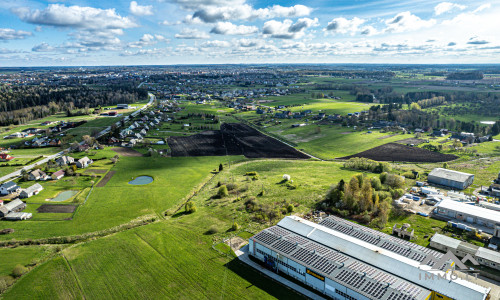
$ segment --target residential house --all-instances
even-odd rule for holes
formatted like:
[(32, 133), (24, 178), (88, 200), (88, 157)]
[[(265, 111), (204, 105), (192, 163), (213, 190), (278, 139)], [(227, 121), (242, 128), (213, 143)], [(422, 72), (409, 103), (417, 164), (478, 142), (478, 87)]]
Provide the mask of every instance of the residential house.
[(50, 179), (50, 175), (49, 177), (46, 173), (39, 169), (36, 169), (29, 173), (28, 178), (28, 180), (32, 180), (30, 181), (37, 180), (45, 180)]
[(12, 193), (18, 192), (20, 189), (20, 188), (17, 184), (12, 181), (8, 181), (10, 182), (2, 183), (4, 184), (0, 185), (0, 194), (3, 195), (8, 195)]
[(74, 163), (75, 159), (69, 156), (62, 156), (56, 160), (56, 162), (59, 166), (63, 166), (68, 165)]
[(61, 168), (61, 170), (54, 172), (51, 177), (52, 177), (53, 180), (58, 180), (62, 178), (63, 176), (64, 178), (65, 173)]
[(28, 198), (33, 196), (37, 194), (44, 189), (43, 188), (40, 184), (39, 184), (37, 183), (27, 188), (22, 190), (19, 196), (21, 198)]
[(93, 161), (87, 157), (84, 157), (75, 162), (78, 168), (85, 168), (89, 165), (93, 163)]
[(10, 160), (14, 159), (14, 157), (6, 153), (0, 153), (0, 160), (1, 162), (12, 161)]

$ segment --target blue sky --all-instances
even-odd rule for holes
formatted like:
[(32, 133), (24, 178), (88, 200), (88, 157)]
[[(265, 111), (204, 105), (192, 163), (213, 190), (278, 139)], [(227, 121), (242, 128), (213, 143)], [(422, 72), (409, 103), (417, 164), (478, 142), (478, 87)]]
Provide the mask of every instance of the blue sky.
[(500, 63), (500, 0), (486, 1), (375, 0), (333, 1), (322, 0), (300, 1), (214, 0), (146, 0), (124, 1), (118, 0), (96, 1), (73, 0), (49, 1), (23, 0), (10, 1), (0, 0), (0, 66), (104, 65), (223, 63)]

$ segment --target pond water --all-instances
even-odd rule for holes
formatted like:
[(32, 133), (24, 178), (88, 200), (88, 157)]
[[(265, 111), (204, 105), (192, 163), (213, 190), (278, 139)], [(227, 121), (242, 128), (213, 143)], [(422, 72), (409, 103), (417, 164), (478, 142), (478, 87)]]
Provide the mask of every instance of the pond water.
[(54, 198), (49, 201), (57, 202), (61, 202), (69, 199), (78, 193), (78, 191), (72, 190), (67, 190), (69, 191), (64, 191), (60, 193)]
[(149, 176), (140, 176), (136, 178), (129, 182), (127, 183), (134, 185), (144, 185), (149, 184), (153, 182), (153, 178)]

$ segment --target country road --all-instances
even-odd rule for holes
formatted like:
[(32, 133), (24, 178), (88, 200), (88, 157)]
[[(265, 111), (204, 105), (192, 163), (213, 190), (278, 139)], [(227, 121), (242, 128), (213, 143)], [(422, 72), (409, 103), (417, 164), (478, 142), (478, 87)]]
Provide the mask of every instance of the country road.
[[(25, 166), (21, 169), (13, 172), (2, 177), (0, 177), (0, 182), (4, 182), (13, 178), (19, 177), (22, 170), (30, 170), (34, 168), (39, 165), (46, 164), (49, 160), (58, 158), (64, 154), (64, 150), (60, 152), (49, 156), (37, 162), (27, 166)], [(141, 111), (149, 107), (154, 102), (155, 98), (154, 94), (149, 93), (149, 102), (144, 106), (138, 110), (132, 113), (131, 116), (134, 117)], [(107, 128), (97, 134), (96, 138), (100, 137), (106, 134), (111, 130), (111, 126), (108, 126)], [(114, 123), (119, 127), (121, 120)], [(126, 121), (130, 118), (127, 116), (123, 118)], [(81, 145), (84, 142), (80, 142)]]

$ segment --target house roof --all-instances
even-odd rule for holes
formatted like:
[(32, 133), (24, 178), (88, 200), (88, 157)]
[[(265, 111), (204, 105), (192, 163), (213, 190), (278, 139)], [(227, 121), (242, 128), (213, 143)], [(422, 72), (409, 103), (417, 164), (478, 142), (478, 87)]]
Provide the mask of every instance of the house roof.
[(34, 170), (30, 173), (34, 176), (39, 177), (47, 176), (45, 175), (47, 174), (39, 169), (35, 169), (37, 170)]
[(6, 189), (11, 189), (17, 187), (17, 184), (12, 181), (8, 181), (10, 182), (3, 183), (0, 187), (2, 187)]
[(61, 169), (61, 170), (54, 172), (52, 175), (57, 177), (65, 174), (64, 170)]
[(91, 160), (87, 157), (84, 157), (80, 159), (77, 161), (81, 163), (89, 162)]
[(15, 199), (4, 205), (5, 208), (9, 211), (11, 211), (17, 207), (24, 204), (24, 202), (19, 199)]
[(25, 193), (29, 194), (34, 192), (43, 190), (43, 187), (39, 184), (37, 183), (23, 190)]
[(428, 176), (433, 176), (450, 180), (458, 182), (463, 182), (467, 181), (470, 177), (475, 175), (471, 174), (470, 174), (442, 168), (435, 168), (430, 172)]

